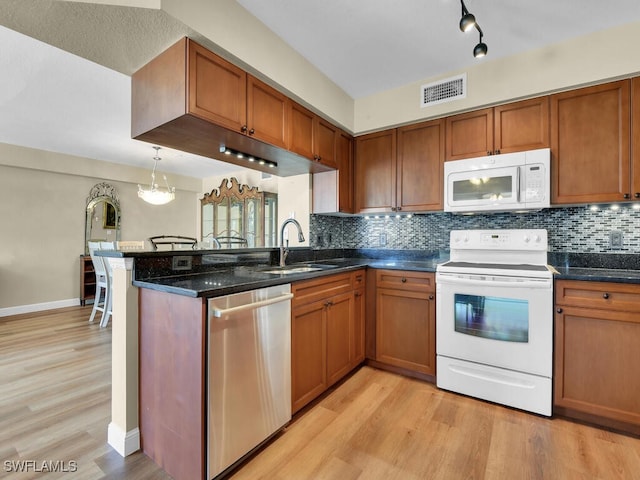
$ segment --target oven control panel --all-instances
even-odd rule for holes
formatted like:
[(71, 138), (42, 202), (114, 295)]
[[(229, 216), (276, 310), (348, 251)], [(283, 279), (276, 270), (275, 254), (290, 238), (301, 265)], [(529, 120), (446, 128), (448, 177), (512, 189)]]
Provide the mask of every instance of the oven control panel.
[(454, 230), (450, 232), (450, 250), (461, 249), (488, 250), (525, 250), (546, 251), (548, 246), (547, 239), (547, 231), (543, 229), (531, 229), (511, 230)]

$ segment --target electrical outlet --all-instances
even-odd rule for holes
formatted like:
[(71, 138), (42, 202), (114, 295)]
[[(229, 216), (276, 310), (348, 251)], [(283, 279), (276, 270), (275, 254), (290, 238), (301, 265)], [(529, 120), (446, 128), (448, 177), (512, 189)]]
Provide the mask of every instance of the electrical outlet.
[(610, 248), (613, 249), (622, 249), (623, 247), (623, 232), (614, 230), (609, 233), (609, 240)]

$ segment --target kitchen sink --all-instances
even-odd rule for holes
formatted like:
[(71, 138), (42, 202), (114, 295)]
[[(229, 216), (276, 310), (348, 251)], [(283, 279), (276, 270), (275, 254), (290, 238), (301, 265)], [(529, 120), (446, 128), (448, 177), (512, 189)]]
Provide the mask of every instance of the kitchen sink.
[(293, 265), (282, 267), (270, 267), (263, 270), (259, 270), (263, 273), (278, 274), (291, 274), (311, 272), (324, 270), (334, 268), (336, 268), (336, 265), (318, 265), (314, 264), (308, 265)]

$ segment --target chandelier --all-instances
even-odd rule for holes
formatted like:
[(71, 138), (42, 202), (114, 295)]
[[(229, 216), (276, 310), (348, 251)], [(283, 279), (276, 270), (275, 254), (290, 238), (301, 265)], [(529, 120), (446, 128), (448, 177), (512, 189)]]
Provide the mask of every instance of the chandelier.
[(166, 186), (166, 188), (159, 187), (155, 182), (155, 173), (158, 161), (162, 159), (159, 157), (158, 152), (161, 147), (153, 146), (156, 152), (153, 158), (154, 164), (151, 176), (151, 183), (148, 188), (144, 188), (138, 183), (138, 196), (146, 202), (155, 205), (161, 205), (166, 204), (175, 199), (175, 187), (169, 187), (166, 175), (163, 176)]

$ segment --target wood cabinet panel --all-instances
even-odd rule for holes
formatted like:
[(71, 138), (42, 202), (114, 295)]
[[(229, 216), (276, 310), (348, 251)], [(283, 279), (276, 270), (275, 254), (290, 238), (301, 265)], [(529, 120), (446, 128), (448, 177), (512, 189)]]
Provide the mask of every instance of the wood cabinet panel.
[(290, 101), (286, 96), (252, 76), (247, 74), (247, 132), (250, 136), (282, 148), (287, 148), (289, 132)]
[(378, 288), (376, 294), (377, 298), (376, 311), (377, 316), (376, 331), (376, 360), (385, 363), (421, 373), (435, 375), (435, 311), (434, 302), (430, 301), (428, 292), (396, 290), (382, 288)]
[(630, 80), (615, 82), (551, 95), (552, 203), (561, 204), (619, 201), (630, 195)]
[(396, 187), (396, 129), (366, 135), (356, 138), (355, 175), (356, 211), (362, 213), (372, 213), (390, 211), (395, 207)]
[(494, 153), (508, 153), (535, 149), (548, 148), (550, 144), (549, 109), (549, 97), (546, 96), (494, 107)]
[(446, 117), (446, 147), (445, 160), (453, 160), (484, 156), (491, 154), (494, 149), (494, 112), (492, 108), (488, 108), (462, 114)]
[(326, 306), (327, 314), (327, 367), (327, 381), (328, 387), (340, 379), (350, 371), (352, 367), (352, 349), (354, 329), (353, 327), (355, 299), (353, 292), (338, 295), (331, 298)]
[(197, 116), (238, 132), (247, 125), (247, 75), (243, 70), (230, 63), (194, 42), (188, 42), (189, 53), (188, 62), (189, 93), (188, 97), (189, 113)]
[(640, 77), (632, 78), (632, 114), (632, 130), (631, 137), (632, 141), (631, 164), (631, 186), (630, 191), (631, 195), (634, 200), (640, 200)]
[(567, 281), (558, 280), (556, 284), (556, 301), (554, 355), (554, 412), (638, 434), (640, 433), (640, 376), (640, 366), (637, 361), (640, 342), (640, 285), (601, 282)]
[(310, 159), (314, 158), (314, 125), (315, 114), (307, 109), (292, 101), (291, 108), (291, 119), (290, 126), (289, 149), (300, 155)]
[[(205, 434), (206, 423), (205, 408), (205, 374), (206, 306), (201, 298), (194, 298), (146, 289), (139, 289), (139, 296), (139, 377), (140, 433), (142, 450), (174, 478), (204, 478), (206, 471)], [(166, 391), (177, 393), (167, 395)]]
[(435, 293), (434, 285), (435, 277), (434, 273), (391, 270), (376, 270), (375, 335), (375, 361), (427, 375), (435, 375), (436, 356), (435, 347)]
[(336, 144), (338, 129), (334, 126), (320, 117), (316, 117), (315, 122), (315, 151), (317, 156), (316, 160), (329, 167), (338, 168), (336, 156)]
[(397, 129), (397, 197), (396, 204), (397, 210), (412, 212), (417, 211), (439, 210), (443, 209), (443, 175), (445, 132), (445, 120), (437, 120)]
[(297, 307), (292, 310), (292, 412), (295, 412), (322, 393), (327, 387), (326, 353), (327, 349), (327, 332), (324, 302), (320, 301)]
[(363, 293), (365, 285), (365, 270), (343, 273), (294, 283), (291, 290), (294, 295), (292, 314), (292, 411), (296, 412), (322, 393), (330, 386), (341, 379), (364, 359), (364, 302)]

